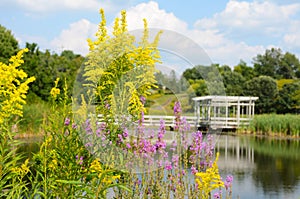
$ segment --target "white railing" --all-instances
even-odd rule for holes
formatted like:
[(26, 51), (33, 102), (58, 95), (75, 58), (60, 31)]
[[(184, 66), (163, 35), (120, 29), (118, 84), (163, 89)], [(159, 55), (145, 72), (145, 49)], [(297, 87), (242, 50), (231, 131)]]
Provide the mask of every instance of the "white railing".
[[(227, 117), (229, 118), (223, 117), (213, 117), (208, 120), (205, 118), (201, 118), (201, 116), (197, 122), (197, 117), (193, 116), (182, 116), (187, 122), (192, 128), (192, 126), (197, 127), (195, 126), (200, 127), (204, 125), (208, 126), (211, 128), (237, 128), (241, 126), (248, 125), (251, 118), (243, 118)], [(142, 123), (146, 126), (159, 126), (161, 120), (164, 120), (165, 126), (174, 127), (175, 125), (175, 116), (154, 115), (144, 115), (144, 123)], [(101, 115), (98, 115), (99, 121), (103, 121)]]
[[(160, 124), (160, 120), (164, 120), (166, 126), (169, 126), (174, 127), (175, 125), (175, 116), (170, 116), (152, 115), (144, 115), (144, 125), (147, 126), (159, 126)], [(189, 124), (191, 125), (195, 125), (197, 118), (193, 116), (186, 116), (182, 116), (182, 118), (184, 117)]]

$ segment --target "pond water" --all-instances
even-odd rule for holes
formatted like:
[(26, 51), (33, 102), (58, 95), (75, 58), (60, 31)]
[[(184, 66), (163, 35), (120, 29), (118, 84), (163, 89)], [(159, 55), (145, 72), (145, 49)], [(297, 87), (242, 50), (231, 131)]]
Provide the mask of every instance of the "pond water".
[[(234, 177), (233, 188), (233, 199), (241, 198), (242, 199), (300, 199), (300, 140), (285, 140), (265, 138), (249, 136), (237, 136), (222, 135), (217, 136), (216, 151), (220, 151), (220, 155), (218, 163), (221, 175), (225, 180), (226, 174), (232, 174)], [(30, 156), (34, 152), (39, 150), (38, 140), (34, 139), (23, 140), (28, 144), (24, 144), (19, 150), (25, 152)]]
[(218, 164), (221, 175), (225, 177), (227, 173), (234, 175), (233, 192), (233, 199), (237, 198), (246, 199), (300, 199), (300, 140), (283, 140), (275, 139), (244, 136), (227, 136), (223, 135), (218, 137), (216, 150), (220, 152), (220, 156)]

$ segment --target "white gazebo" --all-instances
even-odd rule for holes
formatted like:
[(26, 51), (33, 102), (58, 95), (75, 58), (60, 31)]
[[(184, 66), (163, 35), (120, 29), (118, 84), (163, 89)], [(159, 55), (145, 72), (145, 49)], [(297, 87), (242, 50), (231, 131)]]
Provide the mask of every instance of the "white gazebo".
[(250, 120), (254, 117), (254, 110), (255, 102), (259, 97), (245, 96), (202, 96), (193, 98), (196, 120), (196, 127), (199, 128), (225, 129), (235, 129), (244, 126), (248, 125)]

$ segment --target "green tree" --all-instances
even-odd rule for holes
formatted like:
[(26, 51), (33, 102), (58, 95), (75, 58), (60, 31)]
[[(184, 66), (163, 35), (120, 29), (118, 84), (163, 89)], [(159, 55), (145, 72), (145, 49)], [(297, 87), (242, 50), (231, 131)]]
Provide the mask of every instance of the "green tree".
[[(194, 92), (196, 96), (201, 96), (209, 95), (209, 93), (205, 80), (201, 79), (200, 80), (196, 80), (192, 82), (191, 86), (190, 86), (193, 92)], [(194, 97), (195, 97), (195, 96), (191, 96)]]
[(242, 59), (239, 64), (236, 66), (235, 66), (233, 71), (242, 75), (246, 80), (250, 80), (251, 79), (255, 76), (253, 67), (247, 66), (246, 61), (245, 63)]
[(280, 90), (279, 89), (279, 94), (277, 99), (277, 103), (276, 109), (277, 107), (277, 113), (283, 113), (281, 114), (290, 113), (298, 113), (300, 109), (300, 82), (298, 81), (292, 81), (292, 82), (284, 84)]
[(272, 48), (271, 50), (266, 50), (264, 55), (260, 55), (260, 54), (255, 58), (254, 59), (254, 70), (256, 74), (256, 76), (262, 75), (267, 76), (269, 76), (275, 79), (289, 79), (298, 77), (300, 74), (299, 69), (300, 71), (300, 65), (299, 61), (296, 56), (288, 52), (284, 54), (283, 54), (281, 50), (279, 49)]
[(199, 70), (197, 68), (201, 67), (199, 66), (195, 66), (195, 67), (187, 69), (183, 72), (183, 76), (186, 80), (190, 81), (188, 80), (193, 80), (202, 79), (202, 77)]
[(32, 84), (32, 88), (30, 91), (30, 96), (38, 97), (45, 101), (48, 101), (50, 96), (50, 91), (56, 78), (60, 78), (62, 81), (59, 82), (59, 87), (62, 88), (65, 79), (69, 89), (68, 92), (71, 95), (76, 75), (78, 70), (82, 64), (84, 59), (82, 56), (74, 54), (72, 51), (63, 51), (60, 56), (57, 54), (51, 54), (49, 50), (46, 50), (46, 52), (41, 52), (38, 47), (37, 43), (26, 43), (26, 47), (30, 51), (24, 55), (24, 59), (25, 63), (21, 66), (23, 70), (30, 75), (36, 76), (36, 81)]
[(246, 80), (240, 73), (228, 71), (229, 72), (225, 72), (222, 76), (223, 76), (223, 80), (226, 92), (226, 95), (233, 96), (239, 96), (243, 95), (244, 85), (246, 81)]
[(288, 52), (286, 52), (283, 57), (282, 63), (282, 67), (279, 69), (278, 73), (282, 75), (282, 78), (289, 79), (296, 78), (300, 78), (300, 62), (298, 58), (295, 55)]
[(218, 68), (221, 75), (222, 75), (227, 72), (231, 72), (232, 71), (230, 67), (228, 65), (224, 65), (220, 67), (218, 67)]
[(255, 109), (257, 113), (269, 113), (276, 112), (276, 107), (275, 109), (277, 94), (278, 96), (278, 91), (276, 81), (272, 78), (268, 76), (259, 76), (261, 77), (256, 77), (251, 80), (247, 81), (245, 84), (244, 95), (247, 96), (255, 96), (260, 98), (256, 101)]
[(43, 100), (47, 101), (48, 100), (50, 95), (50, 91), (53, 85), (53, 83), (57, 76), (57, 72), (55, 68), (54, 60), (48, 49), (45, 53), (40, 51), (37, 44), (35, 43), (29, 44), (31, 43), (26, 43), (26, 47), (27, 49), (28, 47), (29, 51), (28, 53), (24, 55), (24, 63), (21, 68), (25, 71), (30, 75), (32, 75), (36, 76), (36, 81), (32, 84), (31, 91), (30, 91)]
[(276, 73), (280, 65), (282, 57), (283, 57), (282, 53), (280, 49), (272, 48), (271, 50), (267, 49), (263, 55), (259, 54), (254, 59), (254, 70), (257, 76), (261, 76), (259, 75), (265, 76), (269, 76), (276, 79), (277, 77), (277, 73)]
[(0, 25), (0, 62), (8, 64), (8, 61), (11, 56), (16, 55), (16, 54), (19, 50), (18, 42), (11, 32), (11, 31), (6, 29), (5, 27)]

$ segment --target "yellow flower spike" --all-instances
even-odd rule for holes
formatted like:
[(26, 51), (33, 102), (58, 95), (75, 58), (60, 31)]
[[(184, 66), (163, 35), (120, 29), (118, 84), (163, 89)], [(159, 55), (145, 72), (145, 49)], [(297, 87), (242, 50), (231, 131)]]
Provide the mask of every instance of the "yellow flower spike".
[(114, 22), (113, 35), (116, 36), (120, 34), (121, 32), (120, 33), (119, 22), (120, 22), (119, 18), (116, 18)]
[(23, 53), (28, 52), (27, 48), (18, 51), (17, 55), (13, 56), (9, 59), (9, 65), (0, 62), (0, 77), (1, 75), (0, 84), (0, 101), (1, 105), (0, 110), (0, 125), (5, 121), (5, 119), (9, 118), (13, 115), (17, 115), (22, 116), (23, 114), (22, 108), (25, 103), (26, 94), (29, 88), (28, 84), (36, 80), (33, 77), (27, 78), (27, 74), (24, 71), (17, 68), (24, 62), (22, 59)]
[(121, 29), (122, 33), (123, 33), (127, 32), (127, 28), (126, 15), (126, 11), (124, 10), (121, 11), (121, 17), (122, 15), (121, 20)]
[(59, 78), (57, 78), (54, 83), (55, 83), (55, 86), (51, 89), (50, 93), (51, 97), (55, 100), (60, 93), (60, 89), (58, 88), (57, 88), (59, 80), (61, 79)]
[(195, 180), (195, 181), (198, 185), (198, 190), (199, 188), (204, 196), (204, 197), (208, 197), (211, 192), (215, 189), (219, 188), (224, 187), (224, 183), (221, 179), (221, 177), (219, 174), (217, 162), (219, 157), (219, 153), (217, 153), (216, 156), (216, 158), (212, 165), (213, 166), (209, 168), (204, 172), (199, 172), (195, 174), (196, 179)]
[[(155, 37), (155, 41), (151, 44), (148, 40), (147, 20), (144, 20), (144, 27), (145, 29), (140, 42), (136, 45), (135, 36), (130, 34), (127, 29), (126, 12), (125, 10), (121, 11), (121, 16), (115, 19), (112, 35), (111, 37), (108, 36), (107, 31), (106, 22), (103, 8), (100, 11), (101, 18), (96, 35), (96, 40), (94, 41), (88, 40), (90, 51), (87, 57), (89, 58), (86, 64), (84, 76), (89, 83), (89, 86), (95, 87), (96, 96), (103, 101), (110, 105), (110, 109), (99, 106), (97, 111), (104, 115), (104, 117), (109, 117), (113, 114), (120, 114), (117, 112), (128, 112), (135, 117), (134, 119), (139, 118), (140, 116), (139, 112), (144, 109), (143, 105), (140, 101), (140, 96), (147, 97), (150, 93), (148, 88), (154, 88), (156, 82), (154, 74), (155, 72), (155, 63), (159, 62), (159, 51), (157, 48), (158, 40), (158, 36)], [(132, 92), (125, 92), (128, 88), (127, 86), (118, 86), (120, 78), (127, 75), (129, 77), (127, 81), (132, 83), (136, 89), (131, 89)], [(114, 92), (114, 88), (118, 87), (118, 93)], [(101, 81), (99, 83), (99, 77), (101, 77)], [(116, 108), (118, 107), (122, 107), (122, 109)]]

